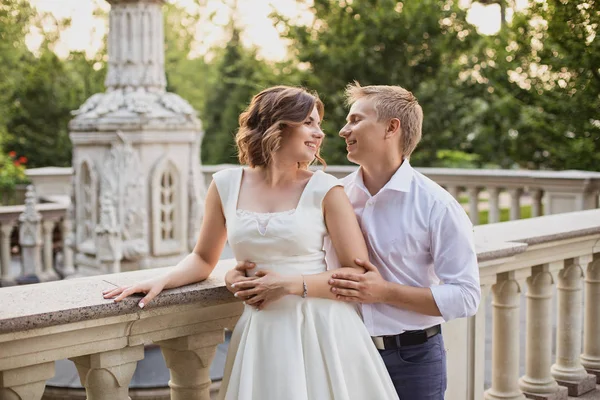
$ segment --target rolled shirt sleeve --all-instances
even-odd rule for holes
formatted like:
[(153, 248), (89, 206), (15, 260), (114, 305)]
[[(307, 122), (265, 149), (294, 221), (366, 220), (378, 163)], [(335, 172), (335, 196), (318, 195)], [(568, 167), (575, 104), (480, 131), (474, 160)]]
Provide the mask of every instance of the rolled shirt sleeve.
[(437, 216), (432, 218), (432, 223), (430, 228), (431, 240), (431, 254), (433, 258), (435, 273), (444, 284), (432, 286), (430, 288), (437, 306), (445, 321), (474, 315), (477, 311), (480, 302), (481, 294), (478, 263), (474, 243), (473, 226), (466, 213), (457, 201), (452, 201), (441, 208)]

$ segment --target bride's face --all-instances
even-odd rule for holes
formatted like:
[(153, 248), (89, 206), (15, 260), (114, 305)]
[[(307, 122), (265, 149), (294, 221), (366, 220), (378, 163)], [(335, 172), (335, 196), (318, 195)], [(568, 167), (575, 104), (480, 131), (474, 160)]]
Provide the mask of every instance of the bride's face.
[(309, 116), (303, 121), (301, 125), (288, 127), (283, 135), (280, 149), (276, 152), (279, 159), (301, 163), (309, 163), (313, 161), (322, 143), (324, 136), (320, 126), (321, 122), (317, 108), (315, 107)]

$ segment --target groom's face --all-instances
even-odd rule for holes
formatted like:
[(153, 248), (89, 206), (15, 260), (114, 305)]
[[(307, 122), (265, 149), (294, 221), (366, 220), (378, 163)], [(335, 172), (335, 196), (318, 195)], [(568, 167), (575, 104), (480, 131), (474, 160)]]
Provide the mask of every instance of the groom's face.
[(346, 125), (340, 130), (339, 135), (346, 140), (346, 144), (347, 156), (350, 161), (361, 165), (366, 163), (375, 162), (385, 155), (385, 144), (384, 137), (386, 129), (386, 124), (378, 121), (377, 111), (371, 99), (363, 97), (352, 104), (346, 119)]

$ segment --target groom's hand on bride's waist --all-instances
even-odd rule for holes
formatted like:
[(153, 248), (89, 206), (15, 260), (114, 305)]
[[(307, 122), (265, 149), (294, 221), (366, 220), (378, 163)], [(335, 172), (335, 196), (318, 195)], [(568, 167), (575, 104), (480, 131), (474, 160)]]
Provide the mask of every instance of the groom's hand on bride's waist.
[(329, 281), (332, 293), (335, 293), (338, 300), (349, 302), (367, 303), (381, 303), (385, 302), (385, 298), (389, 283), (381, 275), (375, 266), (368, 261), (364, 261), (356, 259), (356, 264), (365, 268), (366, 273), (335, 272)]

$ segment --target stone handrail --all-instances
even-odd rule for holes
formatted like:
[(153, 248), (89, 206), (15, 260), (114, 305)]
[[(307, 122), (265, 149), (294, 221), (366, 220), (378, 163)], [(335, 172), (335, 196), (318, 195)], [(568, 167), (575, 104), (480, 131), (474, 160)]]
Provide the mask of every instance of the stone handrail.
[[(577, 395), (593, 388), (600, 373), (600, 210), (585, 211), (476, 227), (475, 234), (483, 294), (482, 305), (475, 317), (451, 321), (443, 326), (448, 352), (449, 380), (447, 399), (523, 399), (523, 391), (546, 398), (561, 398), (565, 391)], [(89, 398), (127, 400), (127, 389), (137, 361), (143, 357), (143, 344), (155, 343), (160, 346), (171, 373), (171, 399), (208, 399), (210, 382), (208, 370), (217, 345), (223, 341), (223, 328), (232, 328), (241, 311), (241, 305), (224, 288), (222, 278), (225, 271), (233, 266), (234, 260), (223, 260), (209, 279), (200, 283), (164, 292), (143, 310), (136, 306), (138, 298), (130, 298), (118, 304), (103, 299), (100, 293), (103, 289), (128, 284), (164, 271), (153, 269), (0, 289), (0, 399), (40, 399), (46, 382), (54, 373), (54, 360), (69, 358), (74, 361)], [(484, 393), (485, 354), (485, 299), (493, 293), (492, 376), (491, 387)], [(526, 374), (519, 379), (519, 299), (525, 281), (527, 288), (527, 315)], [(559, 311), (557, 358), (552, 366), (552, 328), (550, 311), (554, 281), (557, 283)], [(586, 297), (582, 313), (582, 286), (586, 284)], [(581, 332), (583, 315), (585, 315), (582, 356)]]

